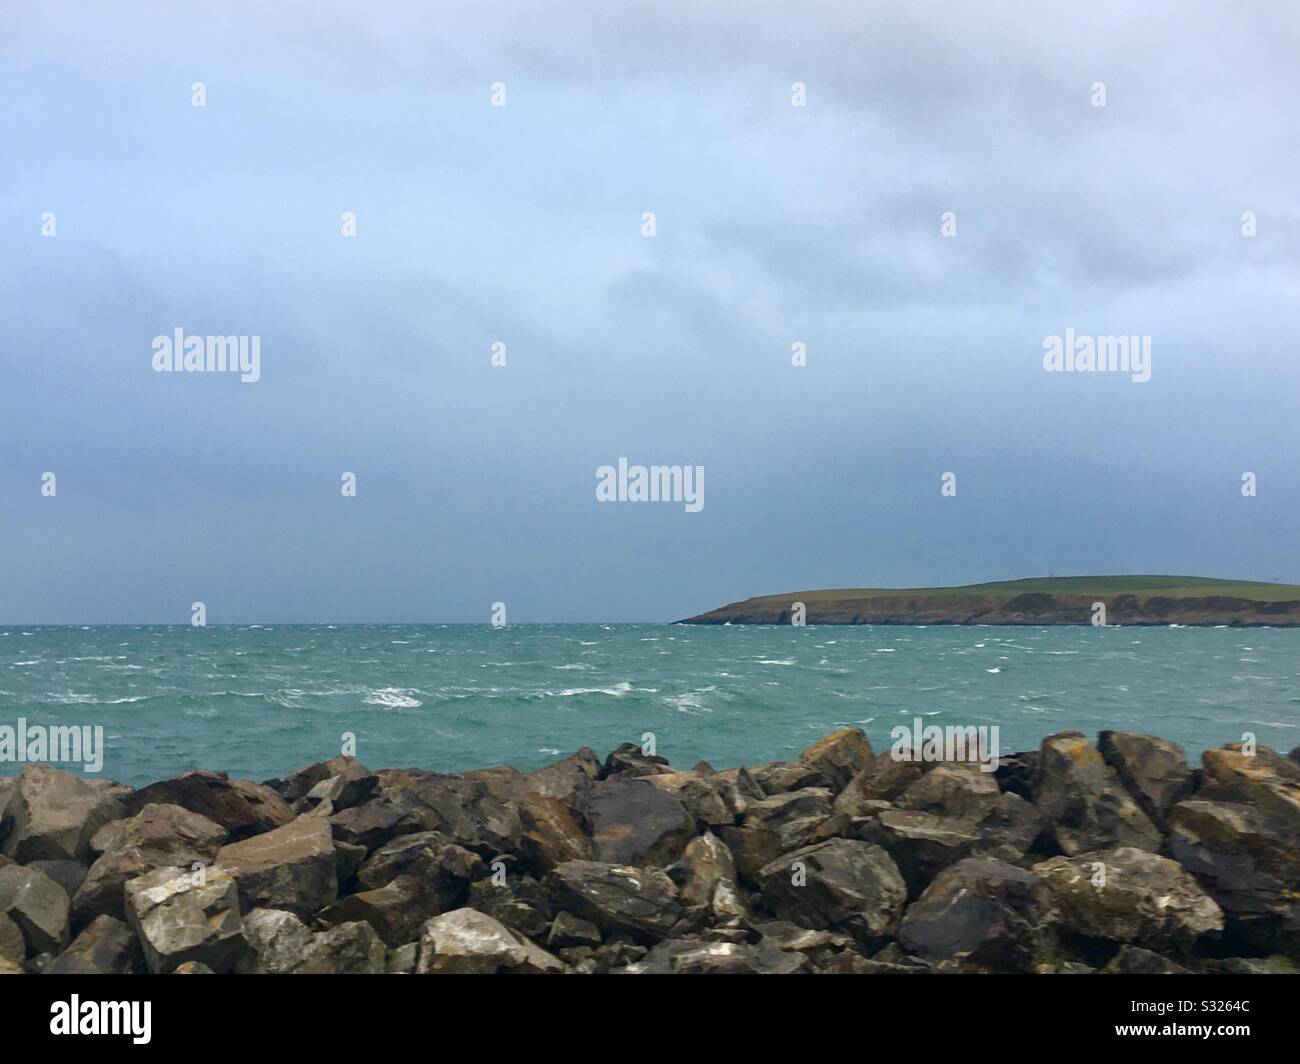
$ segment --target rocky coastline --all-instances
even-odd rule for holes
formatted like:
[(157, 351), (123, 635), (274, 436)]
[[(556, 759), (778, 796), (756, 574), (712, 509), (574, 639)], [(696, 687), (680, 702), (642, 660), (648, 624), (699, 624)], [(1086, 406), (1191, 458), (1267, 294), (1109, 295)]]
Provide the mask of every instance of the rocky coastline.
[(354, 758), (338, 757), (259, 784), (201, 770), (136, 789), (35, 764), (0, 785), (0, 973), (392, 973), (842, 973), (1279, 973), (1300, 971), (1300, 755), (1230, 746), (1205, 751), (1200, 767), (1189, 767), (1179, 746), (1157, 737), (1106, 731), (1094, 742), (1075, 731), (1049, 736), (1038, 750), (1003, 758), (994, 773), (970, 763), (900, 760), (849, 728), (822, 739), (794, 760), (717, 771), (705, 762), (681, 771), (627, 743), (602, 760), (588, 748), (531, 773), (500, 767), (452, 775), (413, 769), (369, 770)]

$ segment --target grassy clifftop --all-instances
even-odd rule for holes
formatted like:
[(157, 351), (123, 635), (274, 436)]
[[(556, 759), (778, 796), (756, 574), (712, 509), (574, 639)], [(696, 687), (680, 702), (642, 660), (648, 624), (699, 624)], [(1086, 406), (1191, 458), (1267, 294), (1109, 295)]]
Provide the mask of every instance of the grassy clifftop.
[(753, 597), (688, 618), (680, 623), (789, 624), (794, 616), (795, 603), (803, 602), (807, 624), (1091, 624), (1096, 602), (1105, 603), (1107, 624), (1269, 625), (1300, 626), (1300, 585), (1199, 577), (1122, 575), (1033, 578), (950, 587), (823, 589)]

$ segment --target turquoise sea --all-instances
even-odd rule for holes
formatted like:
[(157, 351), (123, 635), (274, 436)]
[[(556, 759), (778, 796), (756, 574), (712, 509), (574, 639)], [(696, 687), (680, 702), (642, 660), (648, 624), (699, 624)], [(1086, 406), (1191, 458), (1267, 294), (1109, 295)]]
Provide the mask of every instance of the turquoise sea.
[[(1001, 754), (1032, 748), (1053, 731), (1114, 729), (1155, 733), (1182, 743), (1191, 757), (1253, 731), (1261, 743), (1285, 752), (1300, 744), (1300, 631), (1281, 629), (891, 626), (819, 627), (616, 625), (445, 626), (441, 625), (279, 626), (0, 627), (0, 724), (104, 725), (107, 751), (102, 776), (138, 785), (200, 766), (261, 780), (337, 754), (344, 731), (357, 735), (357, 756), (369, 767), (417, 767), (453, 771), (506, 763), (528, 770), (587, 744), (601, 754), (653, 731), (658, 751), (680, 768), (704, 759), (719, 767), (791, 757), (823, 734), (846, 725), (862, 726), (876, 749), (888, 748), (890, 728), (920, 716), (926, 723), (1000, 726)], [(0, 775), (21, 771), (19, 764), (0, 763)]]

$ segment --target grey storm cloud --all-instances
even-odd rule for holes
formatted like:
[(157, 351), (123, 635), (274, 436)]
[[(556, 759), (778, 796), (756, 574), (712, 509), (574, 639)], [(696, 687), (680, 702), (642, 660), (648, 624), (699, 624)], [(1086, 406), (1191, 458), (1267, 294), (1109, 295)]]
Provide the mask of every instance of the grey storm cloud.
[[(0, 48), (0, 281), (9, 311), (0, 319), (0, 545), (12, 570), (0, 600), (0, 622), (187, 621), (190, 601), (207, 600), (213, 620), (486, 620), (489, 602), (507, 600), (513, 620), (658, 620), (778, 588), (963, 582), (1047, 573), (1160, 571), (1300, 581), (1293, 545), (1300, 512), (1294, 325), (1300, 294), (1300, 192), (1297, 188), (1300, 14), (1292, 5), (847, 3), (133, 4), (16, 0)], [(620, 458), (706, 466), (707, 504), (702, 512), (597, 504), (594, 470)], [(150, 371), (150, 340), (176, 329), (262, 337), (262, 379), (255, 384)], [(1043, 373), (1043, 338), (1065, 331), (1153, 337), (1150, 382)], [(1260, 475), (1259, 497), (1240, 498), (1242, 471)], [(358, 473), (358, 498), (338, 496), (342, 471)], [(938, 496), (943, 471), (958, 472), (958, 498)], [(58, 498), (38, 494), (43, 471), (59, 473)], [(357, 237), (340, 236), (342, 212), (356, 213)], [(56, 213), (57, 237), (40, 236), (44, 211)], [(508, 106), (490, 106), (492, 83), (505, 83)], [(195, 81), (207, 86), (207, 107), (189, 105)], [(505, 369), (489, 365), (495, 342), (509, 350)], [(940, 236), (943, 212), (956, 213), (956, 236)], [(806, 344), (808, 365), (790, 365), (793, 343)], [(790, 106), (793, 83), (806, 86), (807, 107)], [(1257, 236), (1241, 235), (1243, 212), (1257, 216)]]

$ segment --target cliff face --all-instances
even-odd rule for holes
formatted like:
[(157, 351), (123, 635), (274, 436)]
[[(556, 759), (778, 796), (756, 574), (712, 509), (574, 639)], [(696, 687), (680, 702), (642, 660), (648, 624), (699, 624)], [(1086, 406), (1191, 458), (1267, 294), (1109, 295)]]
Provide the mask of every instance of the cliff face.
[(1270, 600), (1228, 595), (1171, 596), (1158, 593), (1086, 594), (1057, 594), (1045, 592), (974, 594), (955, 589), (950, 593), (874, 592), (868, 595), (833, 597), (824, 592), (756, 597), (703, 613), (680, 622), (696, 624), (790, 624), (794, 602), (804, 601), (806, 624), (902, 624), (1091, 625), (1095, 602), (1105, 603), (1107, 625), (1300, 626), (1300, 598)]

